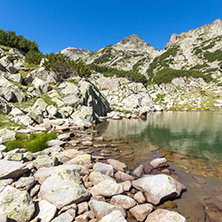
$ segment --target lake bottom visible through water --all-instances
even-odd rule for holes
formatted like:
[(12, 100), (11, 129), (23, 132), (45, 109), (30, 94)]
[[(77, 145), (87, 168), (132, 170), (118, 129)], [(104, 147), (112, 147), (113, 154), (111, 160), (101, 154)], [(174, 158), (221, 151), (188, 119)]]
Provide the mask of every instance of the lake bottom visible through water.
[[(154, 158), (164, 156), (168, 161), (169, 167), (178, 177), (178, 181), (185, 185), (188, 189), (178, 199), (168, 201), (156, 207), (176, 211), (185, 216), (188, 222), (192, 222), (204, 221), (208, 222), (215, 221), (222, 221), (222, 135), (222, 127), (220, 123), (222, 122), (222, 113), (218, 112), (165, 112), (161, 113), (151, 113), (146, 120), (136, 119), (125, 119), (118, 121), (105, 121), (95, 127), (100, 131), (100, 135), (116, 144), (118, 148), (121, 152), (113, 152), (111, 147), (111, 157), (115, 158), (125, 163), (132, 170), (139, 164), (150, 160)], [(131, 217), (128, 221), (135, 221)], [(98, 151), (94, 150), (95, 154)]]

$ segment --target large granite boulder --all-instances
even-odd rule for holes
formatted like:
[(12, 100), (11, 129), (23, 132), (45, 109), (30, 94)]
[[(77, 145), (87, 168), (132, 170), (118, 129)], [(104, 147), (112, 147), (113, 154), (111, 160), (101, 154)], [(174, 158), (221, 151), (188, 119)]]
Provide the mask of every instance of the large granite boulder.
[(94, 107), (93, 108), (93, 112), (97, 115), (100, 116), (104, 116), (109, 112), (111, 111), (109, 104), (105, 98), (100, 92), (97, 87), (90, 82), (91, 81), (84, 80), (79, 83), (82, 96), (83, 96), (83, 105), (90, 106)]
[(9, 141), (15, 140), (16, 138), (15, 139), (16, 133), (14, 131), (6, 129), (7, 128), (4, 128), (0, 130), (0, 143), (3, 143)]
[(83, 184), (81, 178), (78, 173), (66, 169), (61, 167), (57, 169), (54, 173), (44, 181), (41, 187), (39, 195), (40, 196), (44, 199), (54, 204), (59, 209), (63, 207), (72, 203), (78, 203), (82, 201), (87, 200), (90, 198), (90, 194), (86, 189)]
[(29, 222), (35, 210), (35, 207), (31, 197), (30, 196), (26, 191), (20, 191), (8, 185), (8, 187), (7, 185), (1, 193), (0, 191), (0, 214), (6, 214), (10, 220), (14, 221), (21, 222)]
[(147, 175), (139, 179), (132, 182), (132, 185), (137, 189), (143, 192), (146, 197), (147, 201), (156, 205), (160, 203), (161, 201), (166, 200), (170, 198), (175, 198), (179, 196), (182, 190), (186, 189), (184, 185), (183, 185), (173, 178), (169, 176), (162, 174), (158, 174), (160, 175)]
[(146, 218), (145, 222), (186, 222), (186, 218), (179, 214), (179, 213), (163, 209), (158, 209), (148, 215), (147, 220)]

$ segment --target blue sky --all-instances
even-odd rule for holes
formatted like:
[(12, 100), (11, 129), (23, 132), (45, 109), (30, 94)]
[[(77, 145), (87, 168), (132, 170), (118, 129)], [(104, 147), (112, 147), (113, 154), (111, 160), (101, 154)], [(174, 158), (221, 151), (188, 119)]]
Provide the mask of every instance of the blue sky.
[(39, 49), (44, 53), (57, 52), (69, 46), (88, 49), (95, 51), (107, 45), (115, 44), (124, 38), (132, 34), (136, 34), (153, 46), (158, 49), (163, 49), (173, 33), (179, 34), (184, 31), (197, 28), (203, 25), (212, 23), (217, 18), (222, 19), (222, 0), (182, 0), (178, 1), (170, 0), (162, 0), (156, 1), (152, 0), (130, 1), (102, 0), (90, 1), (86, 0), (70, 1), (65, 0), (61, 1), (55, 0), (51, 1), (47, 0), (0, 0), (0, 29), (17, 31), (15, 32), (31, 40), (35, 40), (39, 46)]

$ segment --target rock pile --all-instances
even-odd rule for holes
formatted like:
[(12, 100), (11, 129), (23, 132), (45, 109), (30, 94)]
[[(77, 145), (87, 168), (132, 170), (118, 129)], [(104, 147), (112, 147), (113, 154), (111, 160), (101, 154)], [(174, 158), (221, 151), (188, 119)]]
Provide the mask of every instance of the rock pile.
[[(138, 166), (135, 170), (131, 170), (123, 163), (117, 160), (100, 156), (87, 151), (83, 152), (77, 148), (77, 144), (82, 144), (83, 149), (87, 147), (95, 147), (91, 149), (99, 149), (94, 146), (100, 144), (105, 139), (101, 137), (89, 136), (95, 135), (96, 131), (92, 130), (84, 131), (84, 127), (69, 127), (65, 125), (55, 127), (58, 133), (58, 139), (49, 141), (47, 149), (37, 153), (32, 153), (28, 152), (24, 149), (16, 149), (9, 152), (5, 152), (4, 146), (1, 144), (0, 175), (0, 216), (1, 221), (14, 220), (20, 222), (53, 221), (51, 222), (68, 221), (92, 221), (127, 221), (129, 217), (133, 217), (138, 221), (164, 221), (163, 218), (170, 218), (170, 221), (187, 221), (184, 217), (177, 212), (167, 210), (155, 209), (157, 205), (169, 199), (178, 197), (185, 188), (185, 187), (170, 175), (170, 170), (162, 172), (163, 167), (167, 167), (167, 161), (163, 158), (157, 158), (150, 162), (150, 173), (146, 174), (143, 165)], [(111, 141), (105, 145), (110, 146)], [(108, 157), (109, 152), (104, 151)], [(100, 163), (98, 159), (104, 159)], [(71, 134), (76, 136), (74, 139)], [(71, 145), (72, 149), (68, 149)]]

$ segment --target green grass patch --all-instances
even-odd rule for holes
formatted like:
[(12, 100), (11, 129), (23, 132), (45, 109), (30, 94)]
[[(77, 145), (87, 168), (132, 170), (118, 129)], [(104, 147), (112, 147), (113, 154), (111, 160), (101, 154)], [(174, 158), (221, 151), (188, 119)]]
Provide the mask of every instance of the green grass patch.
[(116, 109), (116, 112), (120, 112), (126, 114), (130, 114), (128, 113), (132, 114), (132, 111), (128, 110), (124, 110)]
[(9, 119), (8, 117), (3, 114), (0, 114), (0, 129), (5, 128), (16, 127), (19, 125)]
[(56, 132), (53, 132), (49, 133), (44, 133), (38, 134), (36, 133), (30, 134), (29, 138), (26, 134), (16, 133), (16, 140), (14, 141), (9, 141), (5, 143), (6, 148), (7, 146), (7, 151), (14, 150), (12, 149), (19, 148), (25, 148), (25, 149), (34, 153), (45, 149), (46, 147), (47, 149), (47, 143), (48, 141), (56, 138)]

